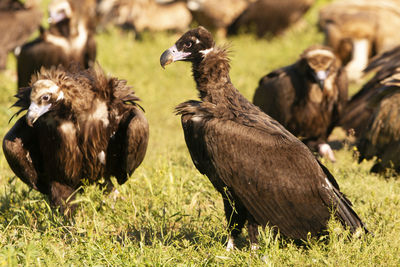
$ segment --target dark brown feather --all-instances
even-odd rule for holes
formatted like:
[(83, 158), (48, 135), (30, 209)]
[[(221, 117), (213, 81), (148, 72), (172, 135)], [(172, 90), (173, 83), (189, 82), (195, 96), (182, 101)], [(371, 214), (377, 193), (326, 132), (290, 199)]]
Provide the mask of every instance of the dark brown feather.
[[(306, 146), (276, 121), (245, 99), (231, 83), (229, 75), (229, 62), (225, 50), (214, 46), (209, 32), (201, 27), (185, 33), (176, 43), (173, 51), (191, 53), (185, 60), (192, 61), (193, 75), (202, 101), (189, 101), (181, 104), (176, 108), (177, 114), (182, 115), (182, 124), (187, 145), (194, 164), (200, 172), (208, 176), (211, 182), (223, 197), (226, 217), (234, 238), (239, 234), (247, 220), (251, 242), (256, 242), (256, 225), (264, 225), (276, 226), (284, 236), (296, 239), (306, 239), (309, 233), (314, 235), (324, 230), (331, 213), (331, 209), (337, 209), (335, 214), (343, 224), (349, 226), (352, 232), (364, 225), (352, 209), (351, 205), (340, 191), (335, 180), (328, 170), (320, 164)], [(165, 62), (167, 51), (161, 57), (161, 63)]]
[(396, 70), (392, 75), (382, 82), (382, 84), (377, 90), (374, 96), (368, 101), (368, 106), (372, 113), (367, 125), (358, 142), (357, 146), (360, 153), (359, 160), (377, 158), (371, 171), (379, 173), (385, 173), (388, 169), (392, 169), (399, 173), (400, 171), (400, 160), (398, 154), (400, 147), (400, 70)]
[(347, 130), (353, 129), (357, 137), (361, 136), (367, 128), (373, 115), (373, 109), (370, 105), (371, 99), (376, 99), (375, 97), (379, 92), (383, 81), (390, 78), (394, 73), (398, 72), (397, 68), (400, 68), (400, 46), (393, 49), (374, 58), (365, 70), (366, 74), (367, 73), (377, 69), (377, 73), (350, 99), (340, 120), (340, 125)]
[(0, 6), (0, 33), (1, 31), (0, 40), (0, 70), (5, 69), (7, 58), (7, 54), (27, 41), (30, 36), (38, 29), (43, 14), (37, 6), (25, 7), (19, 0), (2, 0)]
[[(253, 98), (253, 103), (258, 106), (266, 113), (278, 121), (293, 134), (301, 139), (314, 151), (318, 150), (318, 145), (327, 142), (328, 137), (333, 129), (338, 123), (341, 114), (347, 101), (347, 82), (345, 70), (340, 68), (333, 54), (327, 63), (328, 58), (324, 58), (323, 53), (329, 53), (331, 49), (321, 46), (313, 46), (303, 52), (299, 60), (292, 65), (276, 70), (265, 76), (260, 81)], [(315, 77), (317, 71), (324, 71), (328, 74), (322, 91), (318, 86), (318, 82)], [(315, 55), (307, 57), (307, 53), (315, 53)]]
[(45, 81), (57, 85), (62, 94), (58, 91), (59, 97), (51, 103), (51, 107), (49, 111), (39, 117), (32, 127), (28, 126), (26, 122), (26, 115), (20, 119), (7, 134), (3, 141), (3, 150), (10, 167), (22, 181), (41, 192), (50, 196), (52, 204), (65, 208), (65, 200), (86, 180), (92, 183), (104, 177), (107, 183), (111, 183), (110, 176), (115, 176), (122, 185), (143, 160), (147, 148), (148, 138), (148, 124), (141, 109), (136, 104), (137, 98), (125, 81), (107, 77), (98, 65), (94, 67), (84, 70), (74, 67), (68, 69), (60, 68), (43, 69), (33, 77), (30, 88), (21, 88), (17, 95), (18, 99), (14, 105), (21, 108), (17, 114), (29, 108), (32, 103), (40, 103), (42, 97), (39, 93), (45, 88), (37, 87)]
[(78, 64), (82, 67), (88, 68), (94, 64), (96, 56), (96, 45), (94, 37), (94, 29), (93, 22), (95, 18), (91, 13), (95, 7), (91, 6), (92, 0), (79, 1), (75, 0), (59, 0), (61, 1), (68, 2), (72, 9), (71, 17), (68, 17), (59, 22), (50, 24), (49, 28), (41, 31), (41, 35), (34, 40), (27, 43), (22, 46), (20, 53), (17, 57), (18, 88), (28, 86), (32, 76), (43, 67), (48, 68), (60, 65), (67, 67), (71, 64)]

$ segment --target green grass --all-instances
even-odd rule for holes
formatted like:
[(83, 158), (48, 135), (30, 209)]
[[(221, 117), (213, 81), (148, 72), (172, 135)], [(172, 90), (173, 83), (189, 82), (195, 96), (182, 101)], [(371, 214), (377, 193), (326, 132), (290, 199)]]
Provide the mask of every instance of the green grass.
[[(135, 41), (132, 36), (123, 34), (113, 29), (98, 36), (98, 60), (107, 73), (127, 80), (142, 100), (150, 126), (150, 142), (145, 160), (125, 185), (116, 187), (121, 193), (117, 201), (105, 195), (95, 186), (89, 186), (76, 198), (79, 205), (74, 221), (67, 221), (50, 209), (46, 198), (38, 192), (31, 190), (12, 173), (1, 151), (0, 156), (0, 266), (110, 265), (115, 266), (156, 265), (179, 266), (196, 265), (306, 266), (400, 266), (400, 182), (396, 179), (388, 179), (368, 173), (371, 162), (358, 164), (351, 148), (346, 147), (336, 152), (338, 163), (326, 163), (343, 190), (353, 202), (356, 211), (375, 235), (359, 239), (347, 239), (348, 233), (335, 221), (331, 221), (329, 240), (310, 239), (306, 245), (301, 247), (279, 237), (273, 237), (267, 228), (260, 236), (260, 250), (250, 253), (247, 235), (244, 231), (238, 250), (230, 252), (225, 251), (227, 235), (226, 226), (221, 198), (205, 176), (200, 175), (193, 165), (185, 144), (179, 118), (173, 114), (173, 107), (188, 99), (196, 99), (197, 94), (188, 63), (175, 63), (163, 70), (159, 65), (159, 57), (164, 50), (172, 45), (179, 36), (165, 33), (145, 34), (142, 41)], [(305, 22), (280, 37), (269, 40), (259, 40), (251, 35), (243, 35), (227, 40), (231, 45), (231, 77), (234, 84), (250, 100), (260, 77), (277, 67), (289, 64), (295, 60), (304, 48), (312, 44), (321, 42), (324, 38), (316, 29), (317, 9), (323, 2), (319, 1), (317, 6), (307, 14)], [(7, 72), (0, 73), (0, 133), (2, 137), (15, 121), (8, 124), (9, 119), (15, 110), (9, 109), (16, 91), (15, 60), (10, 55)], [(217, 40), (220, 45), (225, 40)]]

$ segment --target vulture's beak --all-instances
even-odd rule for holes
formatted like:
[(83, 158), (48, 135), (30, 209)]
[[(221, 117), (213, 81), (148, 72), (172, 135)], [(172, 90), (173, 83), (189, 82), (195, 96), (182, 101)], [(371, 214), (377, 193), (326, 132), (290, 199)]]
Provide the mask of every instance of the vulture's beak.
[(160, 63), (163, 68), (167, 65), (173, 62), (181, 60), (184, 60), (192, 53), (188, 52), (178, 51), (176, 45), (175, 45), (163, 52), (160, 58)]
[(40, 106), (35, 103), (32, 102), (30, 106), (26, 115), (26, 119), (27, 123), (30, 127), (33, 127), (33, 125), (39, 117), (48, 112), (51, 106), (51, 104), (43, 105)]
[(315, 72), (315, 76), (314, 74), (315, 79), (319, 86), (322, 91), (324, 88), (324, 83), (327, 77), (327, 71), (322, 70), (320, 71)]

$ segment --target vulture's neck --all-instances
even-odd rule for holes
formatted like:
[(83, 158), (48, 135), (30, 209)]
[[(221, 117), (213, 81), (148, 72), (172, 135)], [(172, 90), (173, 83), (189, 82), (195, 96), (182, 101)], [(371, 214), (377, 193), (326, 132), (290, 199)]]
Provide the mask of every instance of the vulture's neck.
[(214, 104), (220, 104), (227, 103), (226, 99), (232, 100), (235, 99), (234, 102), (241, 97), (240, 93), (235, 89), (231, 82), (229, 74), (230, 68), (226, 50), (215, 46), (208, 54), (206, 54), (202, 60), (193, 62), (193, 75), (202, 101), (206, 102), (210, 102)]

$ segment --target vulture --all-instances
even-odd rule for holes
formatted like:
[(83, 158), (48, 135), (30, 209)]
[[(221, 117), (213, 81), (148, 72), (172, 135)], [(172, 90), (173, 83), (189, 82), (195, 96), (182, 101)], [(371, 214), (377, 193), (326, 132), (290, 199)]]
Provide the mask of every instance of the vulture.
[(199, 24), (204, 26), (211, 30), (215, 30), (217, 36), (224, 38), (226, 37), (228, 28), (233, 22), (248, 6), (252, 0), (221, 0), (217, 1), (213, 0), (188, 0), (187, 5), (189, 9), (192, 13), (194, 18)]
[(400, 67), (400, 46), (397, 47), (377, 56), (372, 60), (364, 71), (365, 74), (373, 71), (377, 71), (375, 75), (367, 82), (363, 86), (348, 102), (341, 117), (339, 124), (345, 129), (353, 133), (356, 137), (360, 137), (368, 128), (374, 110), (373, 105), (370, 105), (372, 99), (380, 99), (375, 97), (380, 91), (382, 86), (382, 82), (390, 78)]
[(231, 35), (236, 34), (242, 30), (251, 31), (255, 29), (258, 37), (273, 35), (273, 36), (281, 34), (290, 26), (302, 18), (302, 17), (315, 1), (313, 0), (257, 0), (251, 2), (248, 6), (236, 19), (228, 28), (228, 34)]
[(400, 25), (400, 1), (396, 0), (347, 0), (343, 1), (335, 1), (323, 7), (320, 11), (318, 24), (325, 37), (325, 44), (332, 47), (341, 60), (343, 65), (347, 65), (346, 66), (350, 81), (358, 81), (362, 76), (362, 72), (368, 64), (369, 58), (389, 50), (400, 44), (400, 38), (398, 34), (393, 34), (398, 31), (398, 25)]
[(360, 155), (359, 159), (360, 163), (364, 159), (371, 159), (376, 156), (377, 158), (370, 172), (381, 173), (385, 173), (387, 169), (394, 169), (396, 173), (400, 173), (400, 159), (399, 155), (400, 147), (400, 69), (398, 68), (391, 75), (381, 82), (375, 94), (371, 98), (367, 105), (373, 110), (367, 126), (360, 138), (357, 145)]
[(266, 113), (275, 119), (288, 130), (293, 134), (298, 137), (313, 151), (318, 151), (320, 155), (328, 157), (331, 161), (335, 161), (334, 153), (327, 143), (327, 140), (334, 127), (339, 124), (340, 116), (347, 102), (348, 94), (347, 76), (345, 70), (341, 68), (339, 63), (331, 49), (325, 46), (315, 45), (305, 50), (294, 64), (273, 71), (260, 79), (258, 88), (256, 90), (253, 99), (253, 103)]
[(192, 20), (192, 16), (185, 3), (181, 1), (176, 1), (164, 3), (159, 3), (155, 0), (98, 0), (97, 11), (98, 20), (99, 20), (102, 27), (111, 22), (125, 29), (132, 29), (137, 35), (146, 30), (155, 31), (175, 30), (179, 32), (183, 32), (187, 30)]
[(193, 75), (201, 101), (191, 100), (176, 106), (176, 113), (180, 115), (186, 143), (194, 164), (201, 174), (205, 174), (216, 189), (222, 195), (226, 217), (231, 234), (226, 249), (233, 249), (235, 239), (240, 233), (246, 221), (252, 248), (257, 248), (258, 226), (270, 225), (277, 228), (282, 235), (294, 239), (307, 239), (308, 234), (317, 235), (325, 230), (332, 211), (339, 220), (353, 232), (360, 228), (366, 229), (359, 217), (353, 209), (351, 203), (340, 190), (335, 179), (326, 167), (320, 163), (306, 146), (279, 123), (243, 97), (231, 82), (229, 74), (229, 60), (226, 48), (215, 46), (212, 35), (204, 27), (198, 27), (187, 32), (171, 47), (161, 54), (160, 63), (162, 67), (175, 61), (188, 61), (192, 63)]
[(52, 66), (62, 65), (67, 68), (71, 63), (75, 62), (86, 68), (90, 67), (94, 64), (96, 55), (96, 44), (94, 38), (94, 25), (95, 13), (90, 10), (94, 10), (94, 0), (87, 0), (83, 1), (77, 0), (52, 0), (48, 7), (49, 11), (49, 29), (45, 30), (41, 28), (40, 36), (34, 40), (23, 45), (17, 57), (18, 89), (19, 88), (28, 86), (31, 79), (32, 74), (39, 71), (42, 66), (48, 68)]
[(103, 186), (109, 191), (114, 187), (109, 177), (114, 176), (119, 184), (125, 183), (127, 179), (142, 162), (147, 148), (149, 133), (148, 124), (141, 107), (137, 104), (138, 98), (124, 80), (106, 76), (99, 65), (86, 69), (81, 69), (76, 66), (72, 66), (65, 70), (61, 66), (48, 69), (43, 68), (33, 76), (29, 87), (20, 88), (16, 96), (17, 100), (13, 106), (21, 108), (15, 115), (27, 110), (26, 114), (18, 120), (5, 136), (3, 140), (3, 149), (6, 160), (14, 173), (28, 186), (48, 196), (52, 206), (59, 207), (64, 214), (72, 214), (75, 206), (68, 203), (74, 198), (73, 192), (86, 182), (95, 183), (104, 178)]
[(42, 17), (42, 13), (34, 1), (26, 1), (24, 5), (20, 0), (1, 0), (0, 5), (0, 32), (2, 33), (0, 36), (0, 70), (4, 70), (6, 68), (7, 56), (9, 52), (24, 44), (27, 40), (39, 27)]

